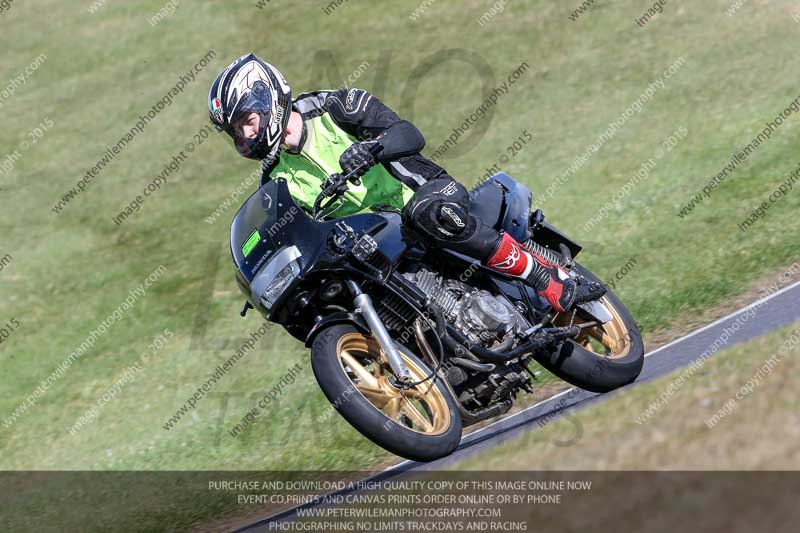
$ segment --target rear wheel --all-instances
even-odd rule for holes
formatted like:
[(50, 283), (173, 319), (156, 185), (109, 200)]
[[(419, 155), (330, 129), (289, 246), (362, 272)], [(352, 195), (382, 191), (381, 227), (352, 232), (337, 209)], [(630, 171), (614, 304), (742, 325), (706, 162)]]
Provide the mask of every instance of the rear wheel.
[[(430, 461), (449, 454), (457, 447), (461, 440), (462, 423), (455, 401), (443, 383), (437, 379), (424, 382), (409, 389), (401, 389), (395, 386), (391, 369), (382, 350), (376, 340), (360, 332), (350, 325), (335, 325), (320, 333), (312, 346), (311, 362), (315, 376), (321, 388), (333, 406), (355, 429), (380, 446), (400, 456), (417, 461)], [(399, 351), (411, 373), (413, 382), (420, 381), (430, 374), (430, 369), (406, 348), (398, 345)]]
[[(583, 389), (595, 392), (607, 392), (633, 382), (640, 374), (644, 361), (644, 348), (641, 334), (633, 318), (623, 303), (609, 288), (606, 293), (599, 301), (604, 304), (612, 316), (611, 320), (601, 325), (583, 329), (581, 333), (576, 339), (566, 341), (558, 348), (548, 353), (537, 354), (536, 360), (550, 371), (566, 381)], [(579, 311), (573, 318), (572, 312), (561, 313), (554, 318), (553, 323), (558, 326), (587, 323), (590, 319)], [(588, 281), (603, 282), (580, 264), (576, 264), (574, 270)]]

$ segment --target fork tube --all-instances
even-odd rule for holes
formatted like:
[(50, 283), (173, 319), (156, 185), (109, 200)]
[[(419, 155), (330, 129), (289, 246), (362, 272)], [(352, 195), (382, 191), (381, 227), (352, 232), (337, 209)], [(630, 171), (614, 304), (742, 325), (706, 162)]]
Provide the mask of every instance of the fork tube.
[(406, 380), (410, 380), (412, 376), (408, 368), (405, 364), (388, 332), (377, 313), (368, 294), (364, 293), (356, 282), (351, 280), (347, 280), (347, 286), (355, 297), (354, 300), (356, 311), (362, 315), (370, 328), (371, 332), (378, 342), (382, 349), (396, 377), (401, 381)]

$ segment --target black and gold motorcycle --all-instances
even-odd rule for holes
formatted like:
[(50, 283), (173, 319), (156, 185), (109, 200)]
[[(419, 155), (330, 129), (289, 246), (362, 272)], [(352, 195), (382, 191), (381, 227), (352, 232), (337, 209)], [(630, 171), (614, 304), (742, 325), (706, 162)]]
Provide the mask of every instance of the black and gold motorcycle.
[[(253, 308), (311, 348), (311, 362), (318, 384), (337, 411), (364, 436), (399, 456), (425, 462), (450, 454), (459, 444), (464, 427), (507, 412), (520, 391), (533, 392), (532, 360), (568, 382), (589, 391), (607, 392), (636, 380), (644, 361), (643, 343), (634, 319), (610, 289), (601, 299), (558, 314), (534, 290), (516, 279), (483, 267), (475, 260), (451, 251), (420, 249), (404, 233), (399, 212), (389, 209), (328, 220), (320, 215), (346, 191), (350, 175), (332, 175), (317, 199), (313, 213), (307, 213), (294, 203), (284, 179), (269, 180), (243, 204), (232, 223), (231, 246), (238, 284), (248, 299), (242, 314)], [(531, 191), (502, 172), (488, 179), (472, 191), (472, 211), (488, 224), (505, 231), (532, 250), (563, 266), (572, 275), (603, 283), (574, 260), (582, 248), (545, 220), (540, 210), (531, 213)]]

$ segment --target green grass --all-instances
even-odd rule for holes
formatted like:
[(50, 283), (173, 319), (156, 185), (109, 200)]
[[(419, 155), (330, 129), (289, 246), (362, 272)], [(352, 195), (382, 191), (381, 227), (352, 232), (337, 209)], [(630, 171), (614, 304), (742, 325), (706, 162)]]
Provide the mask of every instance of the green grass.
[[(546, 203), (547, 218), (588, 247), (583, 263), (607, 280), (632, 257), (638, 262), (617, 290), (647, 334), (742, 293), (753, 280), (797, 259), (800, 196), (791, 193), (744, 235), (735, 226), (797, 165), (798, 117), (792, 118), (687, 220), (676, 217), (681, 206), (799, 92), (792, 74), (800, 65), (794, 46), (800, 26), (792, 22), (790, 1), (747, 3), (734, 18), (725, 14), (728, 1), (674, 1), (642, 30), (632, 20), (643, 11), (643, 2), (599, 3), (575, 23), (567, 19), (573, 4), (514, 1), (482, 28), (476, 22), (491, 4), (484, 2), (434, 2), (416, 23), (408, 19), (418, 2), (383, 3), (379, 8), (354, 0), (325, 16), (322, 3), (273, 1), (260, 11), (253, 3), (180, 4), (175, 14), (152, 28), (147, 21), (164, 3), (156, 0), (133, 4), (109, 0), (93, 15), (82, 5), (47, 0), (36, 4), (17, 2), (1, 18), (6, 55), (0, 70), (0, 88), (42, 52), (48, 59), (3, 106), (5, 127), (0, 130), (0, 157), (13, 151), (39, 122), (48, 117), (54, 124), (0, 180), (0, 256), (10, 252), (15, 260), (0, 271), (0, 325), (15, 317), (21, 325), (0, 347), (2, 369), (1, 422), (161, 263), (168, 269), (152, 289), (9, 429), (0, 426), (0, 469), (361, 469), (393, 460), (336, 416), (326, 417), (329, 407), (310, 374), (304, 347), (279, 330), (271, 331), (176, 428), (166, 432), (161, 426), (258, 325), (256, 318), (238, 318), (242, 301), (234, 282), (226, 243), (233, 207), (213, 226), (203, 221), (255, 168), (217, 135), (196, 148), (177, 174), (130, 219), (118, 227), (111, 221), (207, 122), (206, 93), (216, 72), (249, 49), (279, 65), (297, 92), (336, 86), (366, 60), (370, 65), (354, 85), (373, 90), (426, 134), (429, 155), (481, 101), (479, 65), (488, 65), (498, 83), (523, 61), (531, 67), (495, 108), (485, 135), (466, 150), (453, 150), (442, 161), (450, 173), (471, 185), (526, 128), (536, 137), (505, 169), (536, 191), (544, 190), (678, 56), (688, 59), (677, 75)], [(49, 209), (209, 48), (217, 57), (60, 215)], [(582, 224), (631, 177), (667, 135), (683, 124), (690, 133), (593, 233), (581, 234)], [(100, 412), (98, 418), (73, 437), (67, 430), (122, 374), (165, 328), (175, 335)], [(306, 368), (267, 414), (237, 439), (226, 432), (299, 360)], [(410, 79), (429, 58), (450, 47), (470, 52), (438, 65), (419, 81), (414, 99)]]

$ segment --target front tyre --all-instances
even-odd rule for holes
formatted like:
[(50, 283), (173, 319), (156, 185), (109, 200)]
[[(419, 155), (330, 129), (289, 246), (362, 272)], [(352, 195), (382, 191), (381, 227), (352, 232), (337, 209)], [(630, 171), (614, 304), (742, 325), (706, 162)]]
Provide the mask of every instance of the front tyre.
[[(536, 354), (535, 360), (562, 379), (576, 386), (589, 391), (605, 393), (631, 383), (640, 375), (644, 361), (644, 349), (642, 337), (633, 318), (623, 303), (607, 286), (607, 292), (599, 301), (607, 307), (613, 317), (610, 321), (599, 326), (583, 329), (579, 337), (574, 340), (567, 340), (553, 351)], [(577, 263), (573, 269), (586, 280), (604, 283), (588, 270)], [(557, 315), (552, 322), (558, 326), (568, 326), (573, 320), (571, 311)], [(575, 325), (589, 320), (579, 312), (574, 319)]]
[[(377, 341), (349, 325), (335, 325), (321, 332), (314, 341), (311, 351), (311, 363), (317, 382), (332, 405), (354, 428), (378, 445), (399, 456), (418, 461), (431, 461), (450, 454), (461, 441), (462, 423), (455, 401), (447, 389), (439, 380), (430, 380), (407, 390), (397, 389), (389, 379), (393, 374)], [(430, 375), (430, 369), (406, 348), (398, 345), (399, 351), (411, 373), (413, 381), (419, 381)]]

